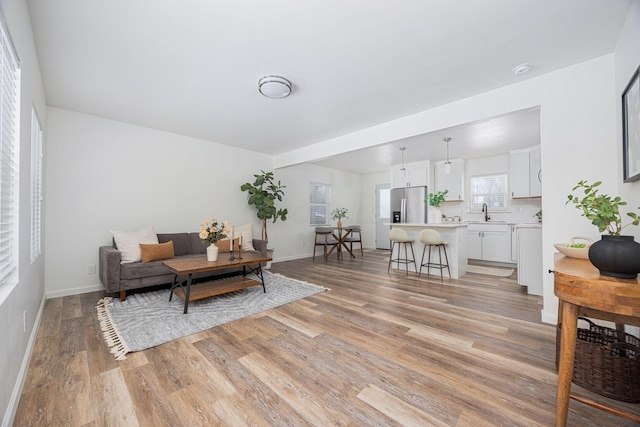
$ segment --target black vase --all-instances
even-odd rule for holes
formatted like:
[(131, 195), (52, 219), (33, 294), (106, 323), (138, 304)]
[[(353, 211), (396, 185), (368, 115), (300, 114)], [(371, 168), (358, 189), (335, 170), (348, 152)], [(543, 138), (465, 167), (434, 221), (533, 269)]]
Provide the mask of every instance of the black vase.
[(635, 279), (640, 271), (640, 244), (634, 241), (634, 236), (601, 235), (601, 240), (591, 245), (589, 249), (589, 259), (593, 265), (599, 269), (601, 275), (620, 278), (631, 279)]

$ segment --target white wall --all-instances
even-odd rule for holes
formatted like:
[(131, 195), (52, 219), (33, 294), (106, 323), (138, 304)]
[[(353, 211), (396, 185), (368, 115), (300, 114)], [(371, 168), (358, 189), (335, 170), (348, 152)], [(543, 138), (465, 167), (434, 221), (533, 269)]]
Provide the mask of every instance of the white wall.
[(269, 230), (273, 227), (277, 232), (272, 240), (272, 233), (269, 231), (270, 241), (270, 247), (275, 247), (274, 257), (275, 261), (308, 257), (313, 254), (314, 231), (315, 227), (309, 224), (309, 182), (317, 182), (331, 185), (331, 210), (337, 207), (343, 207), (349, 209), (349, 217), (343, 221), (343, 225), (360, 224), (362, 217), (360, 196), (362, 191), (362, 179), (361, 175), (309, 164), (310, 165), (300, 165), (276, 170), (277, 175), (287, 187), (285, 191), (287, 199), (287, 207), (290, 213), (286, 223), (269, 224)]
[[(621, 96), (631, 77), (640, 64), (640, 2), (636, 0), (633, 4), (615, 50), (615, 92), (618, 136), (615, 141), (618, 150), (619, 172), (617, 180), (619, 187), (618, 193), (628, 204), (627, 208), (636, 208), (640, 206), (640, 180), (632, 183), (623, 183), (622, 138), (622, 119)], [(640, 243), (640, 227), (631, 226), (624, 229), (624, 234), (634, 235), (636, 241)]]
[[(30, 261), (30, 208), (31, 114), (34, 107), (38, 113), (41, 121), (46, 131), (46, 118), (45, 99), (26, 1), (22, 0), (3, 0), (0, 4), (0, 11), (21, 62), (20, 113), (20, 167), (19, 210), (20, 214), (19, 235), (19, 262), (18, 283), (14, 286), (0, 285), (0, 328), (2, 332), (2, 343), (0, 349), (0, 424), (4, 426), (10, 425), (14, 415), (36, 332), (36, 325), (43, 300), (44, 290), (44, 272), (45, 256), (41, 255), (32, 265)], [(23, 329), (23, 315), (26, 311), (26, 333)]]
[[(616, 140), (616, 106), (617, 98), (614, 94), (614, 59), (612, 54), (548, 74), (373, 127), (279, 156), (275, 158), (276, 165), (288, 165), (340, 153), (353, 148), (360, 148), (437, 130), (528, 108), (540, 107), (541, 151), (544, 174), (542, 205), (544, 216), (543, 241), (543, 267), (545, 272), (553, 267), (553, 243), (565, 241), (571, 235), (589, 235), (597, 239), (597, 232), (576, 210), (565, 206), (566, 197), (572, 187), (581, 179), (605, 181), (609, 185), (604, 190), (616, 189), (619, 166), (617, 152), (612, 146)], [(554, 323), (557, 315), (557, 299), (553, 293), (553, 276), (544, 274), (542, 320)]]
[[(46, 288), (47, 296), (51, 297), (103, 289), (97, 274), (88, 275), (88, 265), (98, 265), (98, 246), (111, 244), (110, 229), (136, 230), (151, 224), (159, 232), (197, 231), (203, 219), (216, 216), (238, 225), (254, 223), (254, 237), (260, 238), (261, 223), (255, 216), (255, 209), (247, 204), (247, 193), (239, 191), (244, 182), (253, 182), (255, 173), (271, 170), (272, 157), (214, 143), (50, 107), (48, 111), (49, 131), (48, 169), (47, 178), (48, 187), (47, 240), (56, 244), (47, 245)], [(274, 248), (274, 261), (311, 256), (313, 249), (313, 229), (309, 224), (309, 181), (331, 183), (333, 207), (341, 206), (349, 208), (351, 221), (359, 221), (361, 176), (318, 166), (307, 165), (274, 171), (275, 177), (286, 186), (283, 207), (288, 207), (289, 214), (286, 222), (268, 223), (269, 247)]]

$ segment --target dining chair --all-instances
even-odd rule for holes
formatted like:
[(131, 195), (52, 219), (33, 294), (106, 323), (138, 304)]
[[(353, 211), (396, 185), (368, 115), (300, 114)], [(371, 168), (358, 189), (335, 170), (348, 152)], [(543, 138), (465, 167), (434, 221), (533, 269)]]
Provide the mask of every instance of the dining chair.
[[(313, 262), (315, 262), (316, 250), (317, 246), (323, 246), (323, 251), (325, 260), (325, 264), (328, 260), (328, 256), (331, 251), (336, 248), (339, 243), (333, 236), (333, 228), (329, 227), (316, 227), (315, 230), (314, 245)], [(327, 249), (331, 246), (331, 250)]]
[(361, 227), (356, 225), (352, 226), (346, 227), (351, 232), (345, 240), (345, 242), (349, 243), (351, 252), (353, 252), (353, 243), (357, 243), (360, 245), (361, 255), (363, 255), (363, 252), (361, 236)]
[[(419, 238), (420, 242), (424, 244), (420, 268), (418, 275), (419, 278), (423, 267), (427, 267), (427, 274), (429, 274), (430, 268), (435, 268), (440, 269), (440, 277), (443, 282), (443, 269), (446, 268), (449, 274), (449, 279), (451, 276), (446, 249), (446, 242), (443, 241), (440, 234), (436, 230), (430, 229), (425, 229), (421, 231)], [(439, 263), (431, 262), (431, 251), (432, 247), (438, 247)], [(428, 258), (427, 263), (424, 263), (424, 258), (427, 247), (429, 248)], [(442, 262), (442, 256), (441, 249), (444, 250), (445, 259), (445, 263)]]
[[(389, 234), (389, 238), (391, 242), (391, 248), (388, 268), (388, 272), (390, 271), (391, 263), (395, 261), (398, 265), (398, 269), (400, 264), (405, 264), (406, 268), (406, 273), (408, 276), (408, 264), (413, 262), (417, 274), (417, 269), (413, 247), (414, 240), (410, 239), (409, 238), (404, 230), (399, 228), (392, 228)], [(396, 259), (393, 259), (393, 252), (396, 245), (398, 246), (398, 250)], [(408, 257), (408, 253), (407, 246), (411, 248), (412, 256), (411, 260)], [(404, 246), (405, 253), (405, 257), (401, 259), (401, 250)]]

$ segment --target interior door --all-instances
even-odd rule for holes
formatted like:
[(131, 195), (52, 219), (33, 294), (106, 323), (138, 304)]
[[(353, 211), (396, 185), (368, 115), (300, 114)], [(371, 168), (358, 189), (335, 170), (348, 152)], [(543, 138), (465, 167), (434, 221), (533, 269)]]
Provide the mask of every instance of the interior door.
[(375, 237), (376, 245), (375, 245), (377, 249), (390, 249), (389, 234), (390, 226), (383, 224), (391, 222), (390, 215), (391, 210), (390, 205), (390, 184), (378, 184), (376, 187), (376, 233)]

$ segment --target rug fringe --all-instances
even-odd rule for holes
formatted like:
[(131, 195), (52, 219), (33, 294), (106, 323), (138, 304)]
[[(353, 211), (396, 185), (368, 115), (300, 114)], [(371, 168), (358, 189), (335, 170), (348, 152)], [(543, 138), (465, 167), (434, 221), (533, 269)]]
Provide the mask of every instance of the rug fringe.
[(328, 288), (323, 286), (317, 285), (310, 283), (309, 282), (291, 278), (280, 273), (273, 273), (269, 272), (270, 275), (281, 277), (292, 281), (309, 285), (324, 289), (326, 291), (331, 291), (331, 288)]
[(130, 350), (124, 341), (123, 341), (108, 312), (107, 307), (113, 304), (112, 303), (113, 297), (104, 297), (98, 301), (96, 307), (97, 311), (97, 315), (103, 335), (107, 345), (110, 349), (110, 352), (115, 355), (116, 360), (122, 360), (126, 359), (126, 355)]

